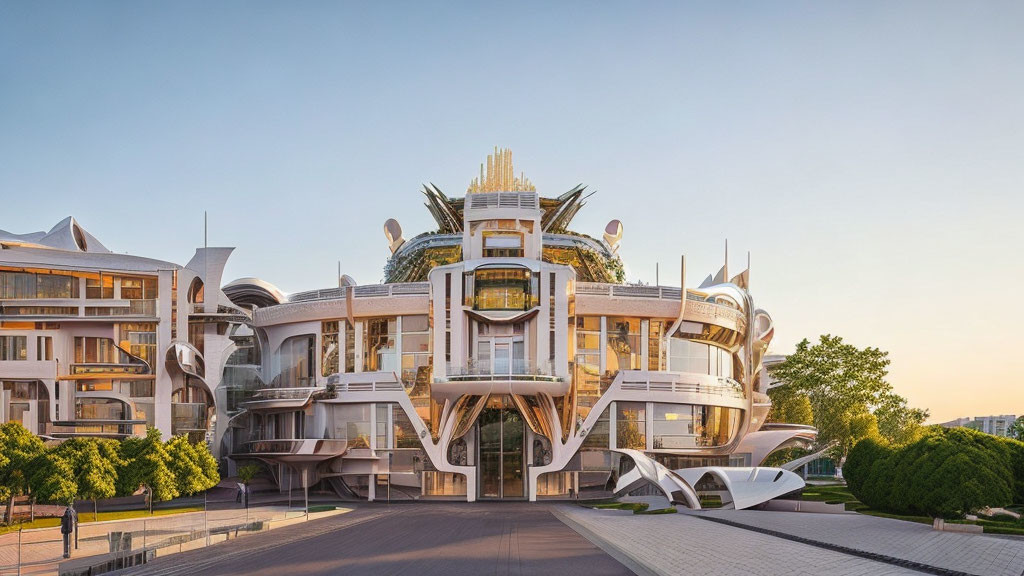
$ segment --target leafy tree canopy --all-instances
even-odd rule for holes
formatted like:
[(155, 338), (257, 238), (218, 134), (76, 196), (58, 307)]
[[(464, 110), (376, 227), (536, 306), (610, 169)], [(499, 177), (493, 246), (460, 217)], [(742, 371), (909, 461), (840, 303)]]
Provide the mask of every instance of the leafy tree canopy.
[(895, 394), (887, 379), (888, 353), (876, 348), (861, 348), (846, 343), (838, 336), (822, 335), (818, 344), (812, 344), (806, 339), (798, 344), (794, 353), (772, 369), (772, 377), (787, 384), (773, 391), (772, 399), (783, 398), (783, 410), (796, 410), (796, 403), (801, 395), (806, 397), (810, 405), (814, 425), (818, 430), (818, 439), (821, 444), (836, 444), (832, 455), (841, 463), (855, 443), (862, 438), (879, 436), (889, 441), (900, 443), (914, 440), (921, 423), (929, 416), (926, 410), (908, 408), (906, 400)]
[(134, 493), (141, 485), (151, 490), (154, 501), (163, 501), (172, 499), (178, 496), (177, 481), (171, 467), (171, 458), (161, 438), (161, 433), (156, 428), (149, 428), (145, 438), (127, 438), (120, 443), (121, 465), (118, 470), (117, 493), (127, 495)]

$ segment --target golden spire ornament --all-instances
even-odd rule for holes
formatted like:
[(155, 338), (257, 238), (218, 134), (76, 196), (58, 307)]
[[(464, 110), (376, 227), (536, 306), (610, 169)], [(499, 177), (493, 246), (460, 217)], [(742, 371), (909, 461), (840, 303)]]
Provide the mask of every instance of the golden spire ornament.
[(535, 186), (521, 172), (519, 177), (515, 176), (511, 150), (504, 148), (500, 149), (495, 146), (493, 155), (488, 155), (485, 168), (485, 163), (481, 163), (479, 177), (473, 179), (467, 190), (467, 193), (493, 192), (536, 192)]

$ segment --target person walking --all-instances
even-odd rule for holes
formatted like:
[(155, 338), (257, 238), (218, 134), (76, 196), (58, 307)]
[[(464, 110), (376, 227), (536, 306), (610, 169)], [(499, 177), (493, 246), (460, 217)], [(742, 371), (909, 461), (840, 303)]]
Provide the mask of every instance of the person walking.
[(61, 518), (61, 531), (63, 539), (63, 557), (66, 559), (71, 557), (71, 534), (73, 533), (75, 526), (75, 515), (70, 506), (65, 508), (65, 511)]

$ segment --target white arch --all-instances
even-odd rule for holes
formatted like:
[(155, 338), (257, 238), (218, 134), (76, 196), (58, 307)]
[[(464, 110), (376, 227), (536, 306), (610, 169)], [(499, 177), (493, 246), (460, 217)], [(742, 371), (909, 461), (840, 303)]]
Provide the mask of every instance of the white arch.
[(733, 468), (729, 467), (701, 467), (676, 470), (674, 473), (691, 485), (696, 485), (705, 475), (710, 475), (723, 485), (731, 498), (731, 502), (723, 502), (727, 508), (743, 509), (753, 507), (773, 499), (802, 489), (805, 485), (804, 480), (794, 473), (780, 468), (758, 467)]

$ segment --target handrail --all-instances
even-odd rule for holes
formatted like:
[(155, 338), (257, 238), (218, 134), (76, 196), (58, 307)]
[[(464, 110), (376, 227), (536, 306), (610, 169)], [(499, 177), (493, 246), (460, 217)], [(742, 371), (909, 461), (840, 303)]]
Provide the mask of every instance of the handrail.
[[(415, 295), (428, 295), (430, 288), (429, 282), (414, 282), (410, 283), (398, 283), (356, 286), (353, 287), (353, 298), (364, 298)], [(325, 300), (342, 299), (346, 298), (347, 287), (339, 287), (301, 292), (290, 295), (288, 299), (290, 303)]]
[(478, 380), (482, 379), (495, 380), (544, 380), (561, 381), (562, 377), (555, 374), (550, 362), (546, 362), (538, 364), (525, 360), (513, 359), (498, 367), (494, 361), (483, 362), (478, 360), (463, 366), (447, 365), (446, 370), (447, 380)]

